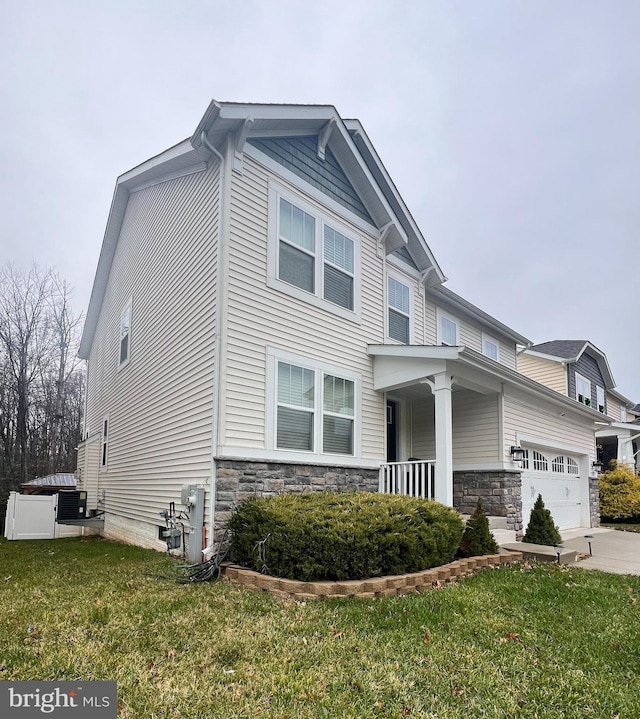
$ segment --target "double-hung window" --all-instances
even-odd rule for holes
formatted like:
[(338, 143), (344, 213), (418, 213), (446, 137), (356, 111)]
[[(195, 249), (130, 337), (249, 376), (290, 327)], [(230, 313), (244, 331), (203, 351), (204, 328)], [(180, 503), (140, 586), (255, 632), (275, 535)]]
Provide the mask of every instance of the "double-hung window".
[(459, 343), (459, 324), (457, 319), (439, 310), (438, 313), (438, 338), (439, 344), (453, 346), (457, 346)]
[(499, 362), (499, 345), (498, 341), (486, 335), (483, 335), (482, 340), (482, 351), (485, 356)]
[(389, 275), (387, 285), (388, 325), (388, 336), (404, 344), (410, 344), (410, 291), (408, 286)]
[(339, 315), (356, 320), (359, 312), (358, 284), (359, 244), (355, 235), (339, 222), (313, 205), (290, 193), (279, 189), (274, 185), (271, 190), (271, 206), (273, 233), (273, 248), (270, 252), (269, 284), (279, 290)]
[(591, 406), (591, 381), (576, 372), (575, 376), (576, 390), (576, 400), (588, 406)]
[(275, 449), (320, 454), (353, 456), (355, 452), (356, 426), (356, 379), (340, 376), (337, 372), (325, 370), (314, 362), (308, 367), (290, 361), (276, 360), (277, 402), (275, 436)]
[(604, 414), (606, 413), (605, 392), (603, 387), (597, 386), (596, 387), (597, 403), (597, 407), (598, 411)]

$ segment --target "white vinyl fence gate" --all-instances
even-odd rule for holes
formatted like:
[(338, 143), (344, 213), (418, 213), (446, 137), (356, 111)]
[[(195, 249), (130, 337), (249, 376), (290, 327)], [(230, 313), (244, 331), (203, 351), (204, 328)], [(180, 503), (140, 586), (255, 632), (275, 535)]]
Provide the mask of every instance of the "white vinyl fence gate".
[(84, 529), (78, 526), (59, 524), (55, 521), (57, 512), (58, 495), (22, 495), (16, 492), (10, 492), (5, 523), (5, 539), (12, 540), (51, 539), (58, 538), (80, 536)]

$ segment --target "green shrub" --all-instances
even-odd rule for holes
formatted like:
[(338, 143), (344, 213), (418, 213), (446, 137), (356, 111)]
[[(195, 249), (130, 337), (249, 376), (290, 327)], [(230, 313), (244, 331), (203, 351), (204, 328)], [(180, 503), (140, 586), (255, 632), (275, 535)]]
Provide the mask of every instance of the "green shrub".
[(640, 517), (640, 479), (633, 470), (625, 465), (612, 461), (610, 470), (601, 474), (599, 479), (600, 499), (600, 512), (603, 519), (619, 520)]
[(434, 501), (372, 493), (332, 493), (331, 492), (249, 499), (237, 508), (230, 521), (232, 560), (255, 570), (277, 576), (305, 581), (356, 579), (413, 572), (444, 564), (452, 560), (463, 531), (462, 519), (454, 509), (442, 506)]
[(553, 546), (561, 543), (561, 537), (552, 517), (550, 510), (545, 508), (541, 495), (539, 494), (534, 504), (528, 525), (522, 541), (536, 544)]
[(484, 512), (481, 500), (479, 498), (476, 508), (466, 525), (457, 554), (462, 557), (467, 557), (478, 556), (497, 553), (499, 548), (490, 530), (488, 520)]

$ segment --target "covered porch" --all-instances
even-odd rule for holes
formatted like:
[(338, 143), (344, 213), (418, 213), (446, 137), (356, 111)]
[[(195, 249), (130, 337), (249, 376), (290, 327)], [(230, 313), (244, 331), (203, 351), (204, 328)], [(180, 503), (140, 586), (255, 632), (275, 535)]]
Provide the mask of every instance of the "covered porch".
[(375, 345), (368, 348), (374, 364), (374, 388), (385, 394), (387, 409), (387, 460), (380, 468), (379, 490), (383, 492), (430, 498), (449, 506), (454, 506), (454, 478), (456, 474), (472, 471), (487, 472), (520, 472), (520, 467), (506, 450), (503, 428), (502, 382), (483, 366), (492, 361), (464, 347)]

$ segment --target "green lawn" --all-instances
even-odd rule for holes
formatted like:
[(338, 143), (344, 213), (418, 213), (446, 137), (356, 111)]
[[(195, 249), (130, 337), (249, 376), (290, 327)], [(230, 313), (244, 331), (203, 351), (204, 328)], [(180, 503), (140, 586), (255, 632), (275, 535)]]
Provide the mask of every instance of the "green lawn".
[(296, 719), (386, 717), (476, 718), (538, 717), (639, 719), (640, 715), (640, 579), (551, 566), (488, 570), (449, 587), (419, 595), (371, 601), (353, 600), (285, 604), (265, 594), (234, 588), (227, 584), (178, 585), (170, 578), (173, 565), (160, 554), (99, 540), (69, 540), (0, 543), (0, 678), (8, 680), (49, 679), (118, 680), (120, 718), (169, 719), (272, 717)]

